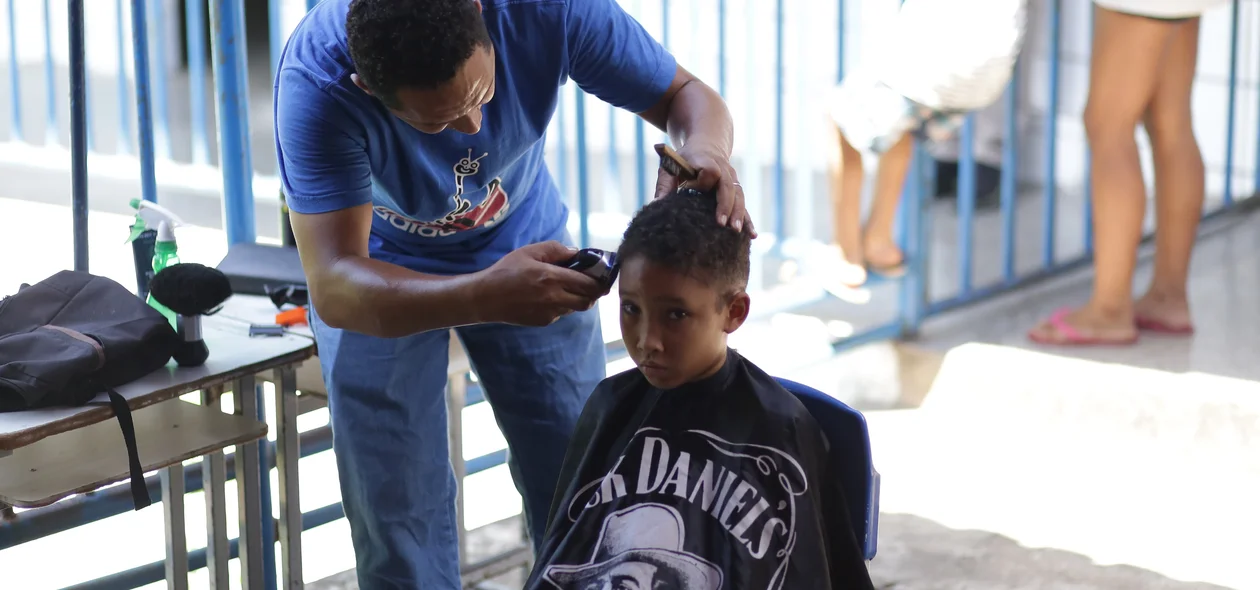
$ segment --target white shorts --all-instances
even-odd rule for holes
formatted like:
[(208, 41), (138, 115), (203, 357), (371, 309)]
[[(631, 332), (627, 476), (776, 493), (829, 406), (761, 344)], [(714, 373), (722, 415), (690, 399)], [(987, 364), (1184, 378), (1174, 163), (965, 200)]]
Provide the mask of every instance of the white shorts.
[(882, 154), (887, 151), (908, 131), (920, 139), (932, 141), (943, 141), (953, 138), (964, 121), (965, 112), (947, 112), (929, 108), (908, 99), (872, 77), (859, 72), (845, 78), (833, 91), (829, 104), (830, 117), (850, 144), (862, 153)]

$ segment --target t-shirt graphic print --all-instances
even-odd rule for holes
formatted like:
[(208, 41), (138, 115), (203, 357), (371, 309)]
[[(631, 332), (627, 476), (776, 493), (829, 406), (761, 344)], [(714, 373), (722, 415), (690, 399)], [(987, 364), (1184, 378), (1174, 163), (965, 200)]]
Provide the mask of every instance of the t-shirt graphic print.
[(543, 590), (796, 590), (872, 587), (848, 518), (843, 492), (826, 471), (826, 440), (805, 408), (775, 381), (732, 351), (721, 371), (713, 377), (669, 391), (655, 389), (635, 370), (604, 380), (587, 405), (566, 458), (546, 537), (527, 588)]

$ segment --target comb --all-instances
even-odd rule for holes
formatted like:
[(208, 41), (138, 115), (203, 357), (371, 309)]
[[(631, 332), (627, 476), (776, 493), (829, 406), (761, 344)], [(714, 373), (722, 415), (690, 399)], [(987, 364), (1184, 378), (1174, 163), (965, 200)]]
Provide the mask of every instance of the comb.
[(700, 170), (692, 166), (676, 152), (666, 144), (659, 143), (654, 146), (656, 151), (660, 157), (660, 167), (679, 179), (681, 181), (685, 181), (696, 180), (699, 176)]

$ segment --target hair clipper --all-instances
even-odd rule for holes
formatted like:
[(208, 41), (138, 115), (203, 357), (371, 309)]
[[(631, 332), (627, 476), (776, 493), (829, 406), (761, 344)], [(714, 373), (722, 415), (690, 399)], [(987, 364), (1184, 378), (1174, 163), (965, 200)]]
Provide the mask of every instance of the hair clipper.
[(593, 248), (587, 248), (578, 251), (573, 257), (557, 264), (561, 266), (583, 273), (595, 279), (606, 289), (611, 289), (617, 277), (619, 270), (619, 264), (616, 253)]

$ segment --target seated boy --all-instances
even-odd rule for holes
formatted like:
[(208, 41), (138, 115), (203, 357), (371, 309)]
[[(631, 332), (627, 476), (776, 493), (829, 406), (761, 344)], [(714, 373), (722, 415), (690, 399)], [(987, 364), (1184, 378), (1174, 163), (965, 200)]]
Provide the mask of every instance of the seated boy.
[(873, 588), (836, 475), (828, 472), (826, 437), (800, 402), (763, 371), (727, 347), (727, 337), (747, 319), (750, 236), (715, 224), (715, 199), (683, 192), (651, 202), (631, 221), (619, 250), (621, 325), (625, 346), (638, 368), (604, 379), (586, 404), (564, 462), (544, 541), (526, 588), (533, 590), (817, 590)]

